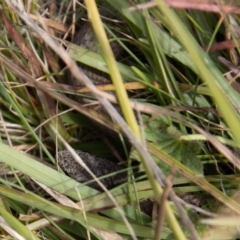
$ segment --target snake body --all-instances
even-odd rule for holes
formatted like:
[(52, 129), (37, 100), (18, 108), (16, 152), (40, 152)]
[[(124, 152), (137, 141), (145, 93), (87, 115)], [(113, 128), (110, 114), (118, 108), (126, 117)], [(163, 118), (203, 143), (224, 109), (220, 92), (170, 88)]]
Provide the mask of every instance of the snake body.
[[(73, 41), (75, 44), (90, 50), (97, 53), (101, 53), (100, 52), (99, 46), (94, 35), (90, 22), (86, 21), (81, 24), (81, 27), (76, 34)], [(111, 83), (111, 81), (108, 75), (103, 73), (100, 71), (90, 67), (83, 64), (79, 64), (79, 66), (84, 73), (90, 78), (95, 85), (107, 84)], [(101, 16), (104, 16), (103, 22), (106, 23), (110, 22), (105, 20), (107, 19), (113, 19), (117, 17), (115, 16), (118, 16), (115, 11), (107, 9), (104, 6), (100, 8), (99, 12)], [(120, 59), (122, 55), (123, 51), (122, 47), (115, 41), (111, 41), (110, 45), (111, 45), (112, 50), (116, 59)], [(75, 78), (71, 75), (70, 76), (70, 83), (71, 85), (79, 87), (84, 86), (82, 82), (80, 82)]]
[[(92, 180), (92, 178), (85, 169), (76, 162), (69, 151), (66, 150), (58, 152), (58, 162), (61, 168), (71, 177), (77, 181), (83, 183)], [(122, 168), (115, 163), (106, 159), (101, 158), (79, 150), (76, 150), (76, 153), (81, 157), (84, 162), (97, 177), (103, 176), (107, 174), (122, 170)], [(100, 53), (99, 48), (94, 35), (93, 31), (89, 22), (83, 22), (81, 26), (74, 39), (74, 43), (80, 46), (95, 52)], [(110, 77), (92, 68), (82, 64), (78, 64), (81, 69), (92, 81), (95, 85), (111, 83)], [(105, 186), (106, 188), (110, 189), (126, 181), (127, 177), (127, 173), (120, 173), (107, 178), (102, 179), (101, 181)], [(116, 58), (120, 58), (122, 53), (122, 49), (117, 42), (113, 41), (111, 43), (111, 47), (113, 51)], [(113, 14), (113, 11), (108, 9), (108, 10), (102, 6), (99, 11), (101, 16), (113, 19), (117, 14)], [(68, 77), (71, 85), (79, 87), (84, 86), (82, 82), (80, 82), (70, 74)], [(95, 182), (87, 185), (91, 187), (101, 191), (101, 189), (98, 184)], [(84, 99), (81, 97), (76, 97), (77, 101), (84, 103)], [(102, 113), (107, 113), (101, 108)], [(97, 127), (102, 128), (98, 124)]]
[[(76, 162), (71, 153), (68, 150), (58, 151), (58, 162), (61, 168), (71, 177), (77, 181), (81, 183), (86, 183), (94, 179), (91, 176), (86, 170), (86, 169)], [(124, 170), (121, 167), (109, 160), (95, 156), (86, 152), (83, 152), (79, 150), (75, 150), (78, 155), (92, 172), (93, 172), (96, 177), (100, 177), (112, 173), (114, 173), (120, 170)], [(126, 182), (127, 178), (126, 172), (121, 172), (105, 178), (101, 179), (102, 184), (109, 189), (110, 189), (124, 182)], [(100, 191), (102, 190), (98, 183), (94, 181), (94, 182), (87, 184), (88, 186)]]

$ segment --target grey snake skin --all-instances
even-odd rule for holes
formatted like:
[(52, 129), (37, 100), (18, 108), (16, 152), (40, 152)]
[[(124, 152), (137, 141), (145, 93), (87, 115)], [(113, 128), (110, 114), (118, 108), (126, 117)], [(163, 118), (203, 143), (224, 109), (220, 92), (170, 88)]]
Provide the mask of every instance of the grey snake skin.
[[(101, 177), (111, 173), (114, 173), (123, 169), (115, 163), (106, 159), (95, 156), (86, 152), (81, 151), (77, 150), (75, 151), (78, 155), (92, 172), (93, 172), (96, 177)], [(68, 150), (58, 151), (58, 162), (62, 169), (71, 177), (81, 183), (85, 183), (93, 179), (88, 172), (80, 164), (76, 162), (71, 153)], [(114, 176), (107, 177), (100, 180), (104, 186), (110, 189), (118, 185), (119, 185), (127, 180), (127, 175), (126, 171), (119, 173), (112, 175)], [(102, 190), (98, 183), (94, 181), (94, 182), (87, 184), (88, 186), (100, 191)]]

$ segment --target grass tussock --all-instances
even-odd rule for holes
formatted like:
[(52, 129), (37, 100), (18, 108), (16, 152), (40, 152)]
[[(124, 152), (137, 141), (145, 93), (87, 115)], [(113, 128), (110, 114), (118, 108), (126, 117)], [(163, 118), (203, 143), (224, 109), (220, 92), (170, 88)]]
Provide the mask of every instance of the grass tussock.
[[(238, 76), (239, 54), (239, 6), (221, 2), (205, 4), (200, 2), (194, 6), (190, 4), (181, 9), (172, 2), (172, 9), (164, 1), (156, 0), (154, 5), (142, 4), (137, 1), (110, 0), (100, 1), (86, 1), (86, 5), (72, 0), (56, 4), (48, 1), (29, 1), (23, 4), (13, 0), (3, 0), (1, 4), (0, 69), (0, 156), (1, 165), (0, 192), (0, 232), (1, 238), (29, 239), (237, 239), (238, 216), (240, 212), (239, 197), (239, 153), (240, 141)], [(114, 189), (99, 192), (70, 178), (59, 168), (56, 156), (59, 149), (80, 150), (121, 163), (128, 173), (128, 181)], [(100, 51), (94, 52), (72, 42), (75, 34), (87, 18), (86, 8), (90, 17)], [(96, 86), (78, 69), (77, 62), (111, 76), (112, 83)], [(155, 203), (151, 217), (140, 210), (141, 200), (151, 198)], [(102, 21), (98, 11), (101, 7), (116, 13), (116, 20)], [(115, 59), (110, 45), (116, 41), (124, 51), (122, 59)], [(84, 85), (80, 87), (69, 85), (71, 75)], [(83, 104), (76, 101), (76, 97), (88, 97), (88, 103)], [(117, 103), (122, 112), (116, 111), (112, 104)], [(116, 134), (114, 138), (109, 135), (109, 131)], [(220, 6), (221, 12), (215, 7)]]

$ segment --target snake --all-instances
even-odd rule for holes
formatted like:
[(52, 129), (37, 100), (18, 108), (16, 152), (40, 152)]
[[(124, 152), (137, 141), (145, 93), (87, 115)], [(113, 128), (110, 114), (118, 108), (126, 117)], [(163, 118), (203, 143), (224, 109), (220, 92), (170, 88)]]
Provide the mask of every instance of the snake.
[[(118, 166), (118, 164), (106, 159), (93, 155), (89, 153), (76, 150), (76, 153), (80, 156), (83, 161), (96, 176), (99, 177), (124, 169)], [(75, 161), (71, 154), (68, 150), (63, 150), (58, 152), (57, 157), (59, 165), (68, 175), (77, 181), (83, 183), (92, 180), (91, 176), (87, 172), (86, 170)], [(91, 25), (89, 21), (84, 21), (81, 25), (74, 38), (73, 42), (77, 45), (85, 48), (97, 53), (99, 53), (99, 48), (94, 35)], [(83, 73), (87, 75), (95, 85), (107, 84), (112, 83), (108, 75), (101, 72), (83, 64), (78, 63), (79, 68), (81, 69)], [(120, 173), (110, 177), (102, 179), (101, 181), (106, 188), (110, 189), (126, 181), (127, 179), (127, 173)], [(117, 16), (120, 16), (113, 10), (102, 6), (99, 10), (100, 15), (104, 17), (102, 22), (107, 22), (106, 18), (113, 19)], [(111, 47), (113, 51), (114, 55), (116, 59), (120, 59), (122, 54), (123, 50), (120, 46), (116, 41), (111, 41)], [(82, 87), (85, 85), (75, 78), (69, 73), (67, 78), (70, 85), (77, 87)], [(87, 185), (100, 191), (102, 190), (96, 182)], [(84, 104), (84, 98), (78, 97), (75, 99), (79, 102)]]
[[(101, 179), (101, 182), (107, 189), (111, 189), (127, 181), (127, 173), (124, 168), (113, 162), (107, 159), (96, 156), (89, 153), (78, 150), (74, 150), (82, 160), (93, 173), (97, 177)], [(102, 192), (102, 189), (98, 183), (93, 180), (92, 176), (88, 173), (84, 167), (77, 163), (71, 153), (67, 150), (62, 150), (57, 153), (58, 164), (66, 174), (75, 180), (81, 183), (86, 183), (86, 185)], [(94, 35), (90, 22), (87, 21), (82, 23), (81, 27), (76, 34), (73, 43), (97, 53), (99, 53), (99, 48)], [(96, 85), (109, 84), (111, 81), (108, 75), (83, 64), (77, 64), (83, 73), (87, 75), (92, 81)], [(103, 7), (99, 9), (100, 15), (105, 17), (103, 20), (105, 24), (105, 18), (110, 18), (114, 19), (116, 16), (120, 17), (116, 12)], [(140, 201), (140, 205), (143, 212), (144, 212), (151, 216), (153, 204), (151, 199), (147, 199), (147, 201)], [(123, 50), (117, 42), (111, 40), (110, 44), (116, 59), (121, 59), (121, 55), (123, 54)], [(68, 77), (70, 85), (77, 87), (84, 87), (84, 83), (80, 82), (69, 73)], [(76, 100), (81, 103), (85, 103), (83, 97), (77, 97)], [(196, 199), (195, 197), (188, 202), (198, 206), (202, 204), (195, 204)], [(108, 174), (111, 176), (101, 178)], [(197, 197), (197, 201), (199, 202), (199, 197)], [(104, 110), (100, 111), (104, 113)]]

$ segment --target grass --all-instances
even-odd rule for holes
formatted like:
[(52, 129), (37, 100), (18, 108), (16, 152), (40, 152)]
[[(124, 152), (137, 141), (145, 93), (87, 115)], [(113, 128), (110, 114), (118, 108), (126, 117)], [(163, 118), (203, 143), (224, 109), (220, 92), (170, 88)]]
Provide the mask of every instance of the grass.
[[(239, 196), (239, 160), (238, 153), (240, 144), (238, 107), (239, 103), (239, 93), (233, 88), (236, 75), (228, 69), (238, 70), (233, 64), (237, 65), (230, 56), (238, 56), (238, 46), (239, 19), (237, 14), (227, 15), (188, 9), (171, 9), (163, 1), (157, 0), (152, 8), (144, 7), (141, 11), (129, 10), (130, 4), (124, 0), (100, 1), (106, 9), (115, 8), (122, 20), (111, 27), (100, 21), (94, 1), (88, 1), (86, 6), (92, 16), (92, 24), (102, 52), (96, 53), (70, 43), (75, 25), (72, 21), (84, 16), (84, 9), (74, 1), (66, 3), (61, 13), (56, 16), (51, 11), (43, 13), (45, 6), (33, 1), (21, 11), (12, 8), (9, 1), (2, 1), (1, 27), (0, 118), (0, 153), (1, 169), (0, 192), (1, 238), (30, 239), (112, 239), (116, 237), (122, 239), (236, 239), (238, 220), (234, 213), (240, 213)], [(129, 178), (127, 182), (109, 191), (99, 192), (66, 176), (58, 166), (56, 156), (58, 150), (67, 148), (71, 151), (71, 147), (115, 161), (123, 161), (128, 170)], [(114, 83), (95, 87), (79, 70), (71, 58), (109, 74)], [(83, 95), (100, 102), (107, 110), (113, 121), (104, 114), (75, 101), (70, 95)], [(136, 202), (153, 196), (160, 207), (154, 213), (159, 215), (152, 218), (139, 210)], [(96, 132), (96, 126), (89, 119), (128, 138), (133, 147), (129, 148), (125, 137), (113, 142), (103, 133)], [(106, 38), (106, 30), (111, 41), (117, 41), (125, 50), (125, 58), (121, 61), (115, 61)], [(212, 51), (212, 47), (225, 39), (226, 30), (236, 48)], [(86, 88), (69, 87), (66, 65), (73, 76), (86, 83)], [(115, 104), (116, 96), (104, 91), (116, 89), (116, 93), (125, 121), (106, 99)], [(182, 202), (190, 196), (201, 202), (202, 196), (206, 196), (202, 204), (197, 206)], [(32, 188), (28, 188), (29, 178), (37, 181)], [(139, 171), (130, 164), (133, 159), (137, 163)], [(31, 18), (39, 25), (34, 24), (26, 13), (32, 14)], [(221, 64), (219, 57), (225, 58), (225, 64)], [(135, 116), (141, 113), (138, 123)], [(89, 91), (97, 94), (89, 97)], [(44, 15), (40, 19), (38, 13)]]

